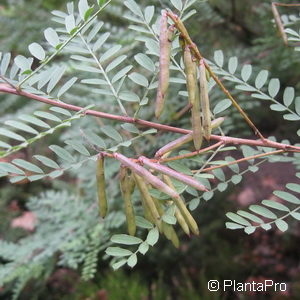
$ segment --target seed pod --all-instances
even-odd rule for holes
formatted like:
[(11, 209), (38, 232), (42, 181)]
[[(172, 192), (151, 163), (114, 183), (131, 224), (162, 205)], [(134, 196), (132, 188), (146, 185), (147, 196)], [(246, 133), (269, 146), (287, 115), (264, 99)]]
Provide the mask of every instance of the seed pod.
[(145, 202), (145, 200), (142, 195), (141, 197), (141, 201), (143, 209), (144, 216), (148, 221), (154, 225), (158, 224), (157, 223), (156, 221), (153, 217), (148, 207)]
[[(176, 205), (175, 210), (175, 216), (179, 225), (180, 225), (184, 232), (188, 235), (190, 235), (190, 232), (189, 227), (182, 215), (180, 211)], [(169, 204), (167, 205), (172, 205), (173, 203), (174, 202), (170, 200), (166, 202)]]
[(155, 223), (160, 230), (161, 228), (160, 216), (153, 200), (150, 194), (147, 186), (142, 177), (141, 177), (135, 173), (133, 173), (134, 178), (136, 183), (145, 202), (145, 205), (149, 210), (153, 218)]
[(207, 82), (209, 82), (211, 77), (209, 72), (206, 68), (206, 78)]
[(156, 226), (157, 224), (157, 220), (154, 219), (148, 207), (145, 202), (145, 200), (142, 195), (141, 198), (141, 200), (143, 211), (144, 216), (146, 220), (147, 220), (151, 223)]
[(198, 181), (192, 177), (176, 171), (168, 167), (167, 166), (152, 162), (147, 158), (143, 156), (142, 155), (139, 159), (142, 163), (155, 170), (161, 173), (165, 174), (174, 178), (180, 181), (201, 191), (207, 191), (206, 187), (203, 185)]
[[(161, 148), (155, 153), (155, 157), (161, 158), (159, 157), (161, 157), (165, 154), (170, 152), (193, 140), (193, 133), (189, 133), (174, 140), (167, 144)], [(219, 118), (212, 120), (211, 126), (213, 130), (214, 129), (218, 127), (222, 124), (225, 119), (224, 117), (219, 117)]]
[(203, 132), (201, 118), (201, 112), (199, 94), (199, 89), (197, 86), (196, 93), (196, 97), (197, 101), (193, 104), (191, 111), (191, 115), (193, 134), (193, 139), (194, 145), (196, 150), (199, 150), (201, 148), (203, 137)]
[(137, 174), (142, 177), (143, 180), (164, 193), (168, 195), (172, 198), (176, 198), (180, 195), (174, 190), (167, 185), (157, 177), (153, 175), (146, 169), (131, 160), (123, 155), (119, 153), (114, 153), (113, 155), (115, 159), (119, 160), (124, 166), (126, 166), (132, 170), (133, 174)]
[[(185, 205), (184, 201), (180, 196), (179, 198), (175, 198), (173, 199), (175, 204), (178, 208), (189, 227), (193, 233), (197, 235), (199, 234), (199, 230), (196, 222)], [(164, 175), (163, 174), (163, 178), (166, 183), (172, 188), (175, 189), (175, 188), (171, 180), (168, 176)]]
[(162, 14), (160, 24), (160, 37), (159, 41), (160, 49), (160, 56), (159, 65), (160, 69), (159, 78), (159, 84), (157, 92), (156, 103), (155, 114), (156, 118), (159, 118), (163, 110), (165, 101), (165, 97), (168, 89), (169, 83), (169, 68), (170, 64), (171, 44), (174, 28), (172, 25), (168, 30), (167, 13), (165, 10), (162, 10)]
[(186, 234), (189, 235), (190, 235), (190, 232), (189, 227), (187, 223), (181, 213), (179, 209), (177, 208), (179, 207), (176, 207), (175, 216), (178, 222), (178, 223)]
[(135, 182), (133, 176), (134, 175), (129, 175), (131, 176), (128, 176), (129, 185), (129, 189), (132, 195), (133, 191), (134, 193), (135, 186)]
[(106, 216), (108, 207), (107, 202), (106, 192), (105, 185), (104, 163), (104, 156), (101, 154), (98, 155), (97, 164), (96, 176), (97, 182), (98, 202), (99, 206), (99, 212), (101, 217), (103, 218)]
[[(167, 224), (162, 220), (161, 221), (161, 225), (160, 232), (164, 234), (168, 239), (170, 239), (169, 236), (170, 238), (169, 232), (172, 231), (168, 228), (169, 226), (165, 226), (170, 224)], [(164, 210), (161, 204), (157, 198), (153, 197), (152, 198), (154, 203), (161, 218), (164, 214)], [(171, 227), (173, 226), (169, 225), (171, 226)]]
[(127, 168), (121, 167), (120, 172), (120, 186), (124, 202), (125, 213), (127, 222), (128, 233), (134, 236), (136, 231), (136, 227), (135, 216), (133, 206), (131, 200), (131, 195), (133, 191), (134, 187), (131, 182), (134, 181), (129, 177)]
[(209, 100), (207, 84), (206, 75), (206, 69), (203, 58), (202, 60), (201, 58), (200, 65), (200, 100), (202, 111), (203, 123), (203, 127), (204, 137), (208, 140), (210, 139), (212, 127), (211, 124), (211, 116)]
[(190, 104), (192, 105), (191, 110), (192, 117), (191, 115), (193, 134), (193, 138), (195, 149), (198, 150), (201, 148), (202, 142), (202, 130), (201, 119), (200, 106), (199, 91), (197, 83), (197, 73), (196, 64), (193, 60), (191, 52), (189, 47), (184, 47), (184, 60), (186, 76), (187, 84), (187, 88), (189, 99)]
[(191, 52), (189, 47), (185, 47), (184, 50), (184, 56), (183, 56), (185, 68), (186, 78), (186, 82), (187, 86), (188, 96), (190, 104), (194, 104), (196, 100), (197, 78), (197, 71), (196, 64), (193, 60)]
[[(179, 247), (179, 240), (177, 236), (176, 232), (172, 225), (164, 222), (164, 221), (161, 222), (162, 230), (162, 231), (167, 238), (168, 239), (172, 241), (173, 245), (177, 248)], [(165, 213), (163, 208), (161, 204), (158, 199), (157, 199), (153, 197), (152, 198), (161, 217)], [(176, 212), (175, 215), (176, 217)], [(176, 208), (177, 210), (177, 207)]]
[[(167, 239), (172, 241), (175, 247), (177, 247), (176, 239), (174, 239), (174, 232), (176, 236), (176, 233), (172, 225), (167, 223), (162, 220), (162, 230)], [(164, 211), (158, 199), (154, 198), (153, 199), (155, 202), (157, 208), (160, 214), (160, 216), (163, 216), (165, 212)], [(179, 244), (179, 240), (177, 238), (178, 242)], [(175, 241), (175, 245), (174, 243)]]
[(164, 154), (172, 151), (178, 148), (186, 143), (190, 142), (193, 138), (193, 134), (191, 133), (186, 135), (185, 135), (167, 144), (160, 149), (155, 153), (155, 157), (160, 157), (164, 155)]
[(162, 228), (163, 232), (167, 238), (168, 239), (172, 242), (175, 247), (178, 248), (179, 246), (179, 240), (177, 235), (176, 232), (172, 226), (173, 225), (168, 224), (164, 222), (162, 222)]
[(164, 214), (164, 210), (161, 204), (157, 198), (153, 197), (152, 196), (153, 201), (160, 216), (162, 216)]
[(172, 226), (171, 227), (171, 231), (170, 229), (171, 233), (171, 237), (170, 239), (173, 244), (176, 248), (179, 248), (180, 243), (177, 235), (176, 232)]
[(166, 157), (170, 157), (168, 156), (172, 153), (170, 152), (168, 152), (164, 154), (160, 157), (163, 159), (168, 158)]
[(153, 217), (149, 209), (145, 203), (145, 202), (142, 196), (142, 203), (144, 215), (145, 219), (146, 219), (151, 223), (154, 225), (157, 225), (157, 223)]
[(224, 122), (225, 118), (223, 117), (219, 117), (219, 118), (212, 120), (211, 125), (212, 129), (214, 129), (218, 127)]

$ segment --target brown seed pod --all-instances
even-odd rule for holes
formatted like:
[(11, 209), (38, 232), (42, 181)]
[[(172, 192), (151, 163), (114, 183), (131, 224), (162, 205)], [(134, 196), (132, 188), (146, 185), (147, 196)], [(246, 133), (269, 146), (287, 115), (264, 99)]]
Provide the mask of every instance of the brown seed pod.
[(152, 162), (147, 158), (143, 156), (142, 155), (139, 159), (142, 163), (155, 170), (161, 173), (165, 174), (174, 178), (180, 181), (201, 191), (207, 191), (207, 188), (198, 181), (192, 177), (182, 173), (180, 173), (164, 165)]
[(189, 102), (193, 105), (196, 100), (197, 79), (197, 69), (196, 64), (193, 60), (193, 58), (189, 47), (185, 47), (184, 50), (183, 57), (185, 69), (186, 77), (186, 82)]
[(200, 107), (199, 90), (197, 82), (197, 71), (196, 64), (193, 60), (193, 58), (189, 47), (184, 47), (184, 59), (185, 69), (187, 84), (187, 88), (189, 99), (190, 104), (192, 105), (191, 110), (191, 117), (193, 133), (193, 138), (195, 149), (198, 150), (201, 148), (202, 142), (202, 133), (201, 116)]
[(103, 219), (106, 216), (108, 207), (106, 193), (105, 183), (104, 164), (104, 156), (101, 154), (98, 155), (96, 172), (97, 186), (98, 197), (99, 211), (100, 215)]
[(136, 232), (136, 228), (135, 215), (133, 207), (131, 200), (131, 195), (134, 189), (134, 184), (132, 184), (132, 180), (129, 175), (128, 172), (127, 168), (121, 166), (120, 173), (120, 186), (124, 202), (125, 216), (126, 216), (128, 232), (129, 234), (134, 236)]
[[(189, 227), (193, 233), (197, 235), (199, 234), (199, 230), (198, 226), (196, 222), (185, 205), (184, 201), (180, 196), (179, 198), (173, 199), (175, 204), (178, 208)], [(164, 175), (163, 174), (163, 178), (166, 183), (172, 188), (175, 189), (175, 188), (171, 180), (168, 176)]]
[(159, 118), (163, 110), (165, 101), (165, 97), (168, 89), (169, 83), (169, 69), (170, 65), (171, 45), (172, 38), (174, 30), (173, 26), (168, 27), (167, 16), (167, 12), (164, 10), (162, 10), (160, 25), (160, 38), (159, 40), (160, 52), (159, 69), (160, 67), (159, 78), (159, 84), (157, 92), (156, 103), (155, 114), (156, 118)]
[(206, 74), (206, 69), (203, 58), (200, 62), (200, 100), (202, 112), (202, 117), (203, 129), (204, 137), (208, 140), (210, 139), (212, 127), (211, 124), (211, 116), (209, 100), (207, 83)]

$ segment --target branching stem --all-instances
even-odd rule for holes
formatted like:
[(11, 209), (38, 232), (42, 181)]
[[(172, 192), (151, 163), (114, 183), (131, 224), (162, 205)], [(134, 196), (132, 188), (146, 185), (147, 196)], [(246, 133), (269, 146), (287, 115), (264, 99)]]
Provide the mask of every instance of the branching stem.
[[(286, 152), (283, 150), (275, 150), (277, 151), (266, 152), (268, 153), (263, 153), (246, 157), (233, 161), (226, 163), (228, 164), (223, 164), (211, 167), (206, 168), (201, 171), (203, 172), (207, 172), (216, 169), (225, 167), (230, 165), (237, 164), (241, 162), (248, 161), (254, 159), (255, 159), (272, 155), (280, 154)], [(198, 172), (198, 170), (192, 171), (193, 172)]]
[[(139, 125), (150, 128), (154, 128), (158, 130), (171, 132), (183, 134), (188, 134), (192, 132), (191, 130), (180, 128), (162, 124), (135, 118), (127, 116), (121, 116), (93, 110), (86, 110), (84, 113), (87, 115), (91, 115), (96, 117), (108, 119), (126, 123), (131, 123)], [(269, 147), (277, 149), (281, 149), (285, 151), (296, 152), (300, 152), (300, 147), (276, 142), (267, 139), (261, 140), (256, 140), (240, 138), (225, 136), (211, 135), (211, 140), (221, 141), (224, 144), (244, 145), (257, 146)], [(28, 98), (51, 105), (63, 108), (68, 110), (77, 112), (83, 110), (83, 107), (77, 106), (52, 99), (50, 99), (24, 91), (20, 91), (6, 84), (1, 83), (0, 86), (0, 92), (22, 96)]]
[(216, 143), (215, 144), (199, 150), (189, 153), (188, 153), (181, 155), (176, 156), (167, 158), (163, 158), (159, 159), (159, 162), (163, 163), (178, 160), (188, 158), (204, 153), (209, 151), (220, 146), (225, 143), (222, 141)]

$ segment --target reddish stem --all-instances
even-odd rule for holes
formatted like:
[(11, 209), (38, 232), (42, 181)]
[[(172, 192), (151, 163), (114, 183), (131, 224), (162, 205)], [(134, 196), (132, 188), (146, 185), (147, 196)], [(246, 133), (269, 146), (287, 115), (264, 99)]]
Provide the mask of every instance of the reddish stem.
[[(162, 131), (166, 131), (178, 133), (183, 134), (188, 134), (192, 132), (191, 130), (180, 128), (162, 124), (144, 120), (132, 118), (132, 117), (116, 115), (98, 111), (92, 110), (87, 110), (83, 113), (97, 117), (114, 120), (126, 123), (132, 123), (143, 126), (157, 129)], [(300, 152), (300, 147), (290, 145), (276, 142), (267, 139), (261, 140), (253, 140), (249, 139), (237, 138), (226, 136), (211, 135), (211, 140), (221, 141), (225, 144), (243, 145), (258, 146), (270, 147), (278, 149), (282, 149), (286, 151)], [(78, 106), (47, 98), (27, 92), (23, 91), (19, 91), (7, 85), (2, 83), (0, 86), (0, 92), (22, 96), (41, 102), (51, 105), (67, 109), (73, 111), (80, 111), (85, 108)]]

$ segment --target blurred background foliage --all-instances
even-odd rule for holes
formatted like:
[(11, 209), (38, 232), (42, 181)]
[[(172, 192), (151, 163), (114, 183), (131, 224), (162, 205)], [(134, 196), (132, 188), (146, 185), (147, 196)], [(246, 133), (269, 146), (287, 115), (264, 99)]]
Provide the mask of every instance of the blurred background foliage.
[[(95, 278), (87, 281), (80, 280), (80, 272), (66, 268), (54, 267), (54, 261), (48, 261), (48, 273), (31, 280), (20, 295), (20, 299), (61, 299), (65, 300), (88, 299), (109, 299), (113, 300), (130, 299), (254, 299), (299, 299), (300, 289), (299, 250), (300, 234), (299, 225), (291, 225), (291, 229), (283, 235), (275, 230), (268, 232), (259, 231), (249, 237), (241, 232), (225, 230), (224, 225), (226, 212), (258, 201), (268, 196), (268, 189), (280, 186), (284, 186), (293, 170), (285, 165), (286, 171), (282, 174), (279, 167), (270, 164), (261, 172), (247, 176), (240, 186), (229, 189), (212, 200), (203, 204), (194, 214), (201, 231), (200, 237), (182, 237), (180, 249), (174, 249), (170, 243), (163, 239), (144, 257), (139, 258), (139, 263), (133, 270), (125, 269), (113, 273), (106, 260), (99, 260)], [(242, 63), (252, 63), (257, 70), (266, 69), (270, 71), (271, 77), (280, 78), (283, 86), (293, 86), (299, 90), (300, 63), (299, 54), (289, 47), (284, 46), (272, 23), (271, 4), (269, 0), (210, 0), (206, 2), (197, 1), (195, 5), (197, 13), (186, 23), (191, 35), (208, 60), (216, 49), (222, 49), (227, 57), (236, 55)], [(14, 54), (28, 54), (27, 45), (43, 39), (42, 31), (51, 25), (50, 10), (64, 10), (67, 0), (1, 0), (0, 5), (0, 36), (1, 52), (10, 51)], [(31, 235), (32, 229), (11, 226), (17, 217), (25, 215), (27, 199), (41, 192), (49, 186), (47, 182), (16, 185), (12, 187), (3, 178), (0, 182), (0, 239), (15, 242), (22, 237)], [(289, 290), (284, 293), (209, 293), (206, 282), (211, 279), (235, 279), (241, 282), (255, 281), (260, 282), (266, 279), (288, 283)], [(266, 136), (271, 135), (288, 138), (292, 142), (296, 142), (290, 132), (294, 132), (296, 125), (288, 123), (279, 116), (269, 110), (268, 106), (261, 105), (259, 109), (254, 107), (249, 113)], [(110, 23), (120, 43), (128, 44), (134, 39), (134, 33), (122, 36), (118, 33), (128, 29), (128, 21), (123, 17), (124, 9), (121, 0), (114, 0), (112, 7), (100, 18)], [(76, 186), (71, 176), (55, 183), (55, 188), (73, 190)], [(154, 4), (158, 15), (160, 6), (169, 6), (169, 0), (154, 1), (142, 0), (137, 2), (142, 6)], [(11, 295), (9, 289), (0, 287), (0, 299), (9, 299)], [(21, 108), (22, 103), (17, 101), (14, 106), (9, 106), (6, 113)], [(294, 9), (279, 8), (281, 13), (300, 12)], [(242, 95), (240, 101), (246, 101), (248, 96)], [(85, 172), (80, 178), (84, 183)], [(135, 48), (130, 54), (137, 53)], [(104, 256), (102, 250), (98, 256)]]

